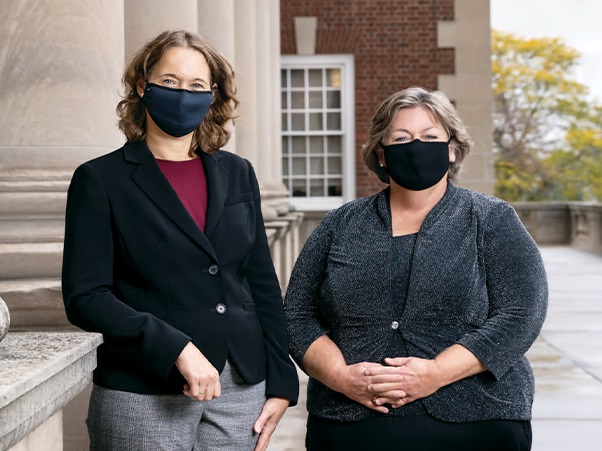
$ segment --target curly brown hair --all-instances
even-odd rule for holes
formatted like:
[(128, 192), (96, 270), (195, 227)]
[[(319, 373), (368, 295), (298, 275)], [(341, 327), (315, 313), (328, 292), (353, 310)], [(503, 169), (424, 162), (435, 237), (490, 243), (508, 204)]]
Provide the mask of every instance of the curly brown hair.
[(429, 91), (420, 87), (411, 87), (393, 94), (383, 101), (373, 118), (366, 143), (363, 145), (361, 153), (366, 166), (375, 173), (382, 182), (389, 183), (389, 177), (386, 169), (380, 167), (375, 150), (381, 145), (382, 141), (395, 117), (400, 110), (406, 108), (423, 107), (429, 110), (437, 121), (442, 125), (450, 137), (455, 156), (455, 161), (449, 163), (448, 178), (453, 179), (458, 172), (462, 162), (472, 148), (473, 143), (456, 109), (444, 93), (440, 91)]
[(231, 134), (228, 128), (228, 121), (236, 119), (235, 110), (239, 103), (235, 96), (234, 73), (232, 66), (221, 54), (197, 34), (181, 31), (165, 31), (149, 42), (133, 56), (127, 65), (122, 80), (125, 90), (125, 94), (116, 109), (119, 120), (119, 128), (125, 135), (128, 141), (139, 141), (144, 139), (146, 134), (146, 109), (136, 89), (136, 84), (140, 79), (147, 80), (153, 68), (159, 61), (168, 49), (176, 47), (192, 48), (200, 52), (204, 57), (209, 65), (211, 76), (211, 83), (215, 85), (213, 92), (213, 101), (205, 118), (199, 127), (194, 131), (191, 151), (193, 155), (197, 145), (206, 153), (214, 153), (227, 143)]

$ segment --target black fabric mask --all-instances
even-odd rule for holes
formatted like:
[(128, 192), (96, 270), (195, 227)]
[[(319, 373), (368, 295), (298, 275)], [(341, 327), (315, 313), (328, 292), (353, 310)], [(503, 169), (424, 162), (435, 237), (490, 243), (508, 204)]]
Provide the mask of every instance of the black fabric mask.
[(424, 142), (417, 139), (410, 142), (383, 146), (386, 169), (390, 178), (400, 186), (410, 190), (419, 191), (432, 187), (444, 177), (449, 168), (449, 144), (451, 140), (444, 142)]
[(144, 90), (144, 94), (142, 100), (153, 120), (161, 130), (174, 137), (180, 137), (188, 134), (197, 129), (204, 119), (208, 111), (212, 101), (212, 95), (211, 91), (190, 91), (183, 89), (168, 88), (151, 83), (147, 83)]

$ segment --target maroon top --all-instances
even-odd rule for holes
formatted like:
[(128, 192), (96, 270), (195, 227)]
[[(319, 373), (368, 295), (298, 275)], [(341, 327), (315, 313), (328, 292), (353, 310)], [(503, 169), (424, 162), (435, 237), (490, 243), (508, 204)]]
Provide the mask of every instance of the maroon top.
[(156, 160), (160, 168), (176, 192), (182, 203), (200, 228), (204, 232), (206, 217), (208, 198), (206, 179), (202, 163), (199, 157), (194, 159), (182, 161)]

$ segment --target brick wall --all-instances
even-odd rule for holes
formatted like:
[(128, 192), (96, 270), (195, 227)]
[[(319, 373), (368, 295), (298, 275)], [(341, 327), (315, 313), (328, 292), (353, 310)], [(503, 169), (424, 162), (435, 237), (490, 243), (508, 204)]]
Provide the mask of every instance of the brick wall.
[(281, 0), (281, 54), (295, 54), (294, 17), (303, 16), (314, 16), (318, 18), (316, 44), (316, 54), (354, 54), (355, 58), (356, 144), (356, 166), (357, 196), (362, 197), (380, 190), (383, 186), (374, 174), (365, 167), (359, 153), (362, 145), (365, 141), (371, 119), (378, 106), (388, 95), (412, 85), (417, 85), (436, 90), (438, 74), (454, 74), (454, 49), (437, 47), (437, 21), (454, 19), (453, 0)]

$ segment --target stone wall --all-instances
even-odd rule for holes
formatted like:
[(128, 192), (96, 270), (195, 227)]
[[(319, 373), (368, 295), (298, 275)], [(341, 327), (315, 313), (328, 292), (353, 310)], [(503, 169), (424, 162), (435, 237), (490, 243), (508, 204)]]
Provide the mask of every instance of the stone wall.
[(567, 245), (588, 251), (602, 254), (602, 204), (579, 202), (521, 202), (513, 204), (525, 226), (538, 244), (543, 245)]

